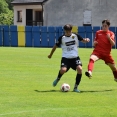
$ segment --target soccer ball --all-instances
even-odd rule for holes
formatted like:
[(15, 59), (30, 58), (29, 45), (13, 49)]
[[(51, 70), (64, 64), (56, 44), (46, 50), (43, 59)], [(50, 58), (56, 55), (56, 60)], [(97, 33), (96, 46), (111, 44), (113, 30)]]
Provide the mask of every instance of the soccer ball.
[(60, 88), (62, 92), (68, 92), (70, 89), (70, 85), (66, 83), (63, 83)]

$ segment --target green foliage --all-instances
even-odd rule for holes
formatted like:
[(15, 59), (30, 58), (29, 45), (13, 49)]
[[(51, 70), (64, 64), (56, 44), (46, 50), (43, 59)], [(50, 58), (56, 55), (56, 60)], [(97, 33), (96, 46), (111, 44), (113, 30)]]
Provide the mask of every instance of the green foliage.
[(8, 5), (9, 9), (12, 10), (13, 10), (13, 7), (11, 3), (13, 0), (5, 0)]
[(13, 12), (9, 10), (7, 14), (3, 13), (0, 14), (0, 24), (3, 25), (9, 25), (13, 24)]
[(0, 0), (0, 14), (3, 13), (7, 13), (9, 9), (8, 10), (8, 5), (4, 0)]
[[(81, 93), (72, 92), (75, 80), (76, 72), (70, 69), (67, 73), (64, 74), (59, 82), (56, 87), (53, 87), (52, 84), (53, 81), (56, 77), (58, 73), (59, 67), (60, 69), (61, 49), (57, 48), (52, 58), (48, 59), (47, 57), (51, 50), (51, 48), (28, 48), (12, 47), (14, 48), (8, 47), (1, 47), (0, 50), (0, 95), (0, 116), (3, 117), (117, 117), (117, 105), (116, 101), (117, 97), (117, 82), (114, 82), (112, 73), (109, 67), (101, 60), (97, 61), (95, 64), (95, 66), (92, 79), (89, 80), (84, 74), (87, 69), (87, 66), (92, 49), (84, 48), (79, 48), (79, 54), (83, 64), (83, 73), (82, 80), (79, 89)], [(70, 92), (64, 93), (60, 91), (60, 87), (63, 82), (69, 83), (71, 87)], [(117, 50), (113, 48), (112, 53), (116, 61), (117, 59)]]
[(13, 11), (11, 10), (9, 10), (8, 5), (6, 2), (7, 1), (1, 0), (0, 1), (0, 25), (9, 25), (13, 24)]

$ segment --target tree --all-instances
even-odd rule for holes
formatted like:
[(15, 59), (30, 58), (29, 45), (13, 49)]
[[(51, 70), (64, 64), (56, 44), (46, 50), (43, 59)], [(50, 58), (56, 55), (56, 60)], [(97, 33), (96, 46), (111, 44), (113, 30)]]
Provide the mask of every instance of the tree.
[(0, 24), (5, 25), (9, 25), (13, 24), (13, 12), (9, 10), (9, 12), (7, 14), (3, 13), (0, 14)]
[(13, 11), (11, 10), (9, 10), (8, 5), (6, 2), (7, 1), (1, 0), (0, 1), (0, 24), (5, 25), (9, 25), (13, 24)]
[(0, 0), (0, 14), (3, 13), (7, 13), (9, 9), (8, 10), (8, 5), (4, 0)]
[(5, 0), (8, 5), (9, 9), (12, 10), (13, 10), (13, 7), (11, 3), (13, 0)]

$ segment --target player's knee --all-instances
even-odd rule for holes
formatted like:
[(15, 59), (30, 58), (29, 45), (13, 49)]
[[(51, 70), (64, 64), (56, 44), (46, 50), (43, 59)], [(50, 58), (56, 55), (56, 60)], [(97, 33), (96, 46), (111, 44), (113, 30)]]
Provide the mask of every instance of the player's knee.
[(88, 61), (94, 62), (98, 60), (99, 58), (95, 55), (91, 55), (90, 60)]
[(80, 74), (82, 74), (82, 66), (77, 66), (77, 72)]
[(61, 68), (60, 73), (63, 74), (67, 71), (67, 68)]
[(113, 70), (111, 71), (117, 71), (117, 68), (115, 67), (110, 68)]
[(116, 71), (117, 69), (115, 64), (108, 64), (112, 71)]

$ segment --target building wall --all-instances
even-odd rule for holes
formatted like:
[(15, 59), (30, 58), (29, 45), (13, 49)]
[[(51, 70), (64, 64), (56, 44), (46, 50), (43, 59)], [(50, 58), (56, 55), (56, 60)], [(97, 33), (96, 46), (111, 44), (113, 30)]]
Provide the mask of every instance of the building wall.
[(109, 19), (111, 22), (111, 26), (116, 26), (117, 24), (117, 0), (49, 0), (49, 1), (45, 3), (44, 8), (44, 25), (47, 26), (62, 26), (67, 23), (70, 23), (74, 25), (81, 26), (83, 25), (83, 19), (84, 21), (83, 12), (86, 10), (90, 10), (92, 14), (91, 18), (92, 26), (97, 26), (101, 25), (102, 20), (105, 19)]
[[(18, 6), (14, 6), (14, 25), (21, 25), (25, 26), (26, 24), (26, 9), (33, 9), (33, 20), (35, 17), (34, 11), (37, 10), (42, 10), (42, 6), (40, 5), (18, 5), (20, 6), (16, 5)], [(22, 11), (22, 22), (17, 22), (18, 18), (17, 20), (17, 11)]]

